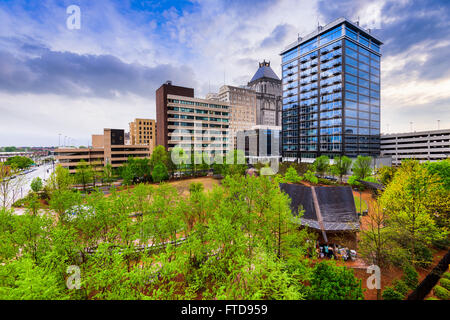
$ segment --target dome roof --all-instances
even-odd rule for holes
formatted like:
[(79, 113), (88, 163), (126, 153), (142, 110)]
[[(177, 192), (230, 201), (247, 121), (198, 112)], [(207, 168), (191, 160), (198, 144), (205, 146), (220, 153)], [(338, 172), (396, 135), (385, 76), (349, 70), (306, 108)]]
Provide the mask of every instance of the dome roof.
[(250, 83), (255, 81), (259, 79), (266, 78), (274, 79), (280, 81), (280, 80), (270, 66), (270, 62), (266, 62), (265, 60), (261, 63), (259, 63), (259, 68), (255, 74), (252, 78), (250, 82)]

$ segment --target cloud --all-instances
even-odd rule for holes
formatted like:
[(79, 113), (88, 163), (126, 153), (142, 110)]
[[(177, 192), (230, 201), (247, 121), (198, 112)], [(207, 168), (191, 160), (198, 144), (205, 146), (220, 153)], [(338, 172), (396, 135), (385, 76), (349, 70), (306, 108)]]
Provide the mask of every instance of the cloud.
[(7, 52), (0, 52), (0, 90), (13, 93), (35, 93), (39, 94), (50, 93), (72, 97), (77, 96), (83, 96), (113, 98), (119, 95), (134, 94), (146, 97), (154, 97), (154, 92), (165, 80), (172, 80), (183, 85), (193, 85), (193, 70), (186, 66), (176, 67), (169, 65), (160, 65), (153, 67), (148, 67), (138, 63), (126, 63), (112, 55), (105, 55), (79, 54), (68, 52), (58, 52), (25, 43), (22, 47), (27, 48), (34, 52), (43, 53), (38, 57), (20, 59)]
[(272, 48), (277, 47), (275, 48), (279, 50), (278, 46), (285, 41), (287, 36), (291, 34), (295, 33), (296, 29), (295, 27), (289, 24), (281, 24), (276, 26), (268, 37), (264, 38), (262, 42), (261, 43), (260, 48)]

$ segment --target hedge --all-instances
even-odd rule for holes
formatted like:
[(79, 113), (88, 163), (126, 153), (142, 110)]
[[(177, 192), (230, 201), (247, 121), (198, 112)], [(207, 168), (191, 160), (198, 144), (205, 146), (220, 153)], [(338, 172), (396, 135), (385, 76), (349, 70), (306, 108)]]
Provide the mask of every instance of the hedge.
[(450, 292), (446, 289), (441, 286), (437, 285), (436, 285), (433, 290), (435, 296), (441, 299), (446, 300), (450, 300)]

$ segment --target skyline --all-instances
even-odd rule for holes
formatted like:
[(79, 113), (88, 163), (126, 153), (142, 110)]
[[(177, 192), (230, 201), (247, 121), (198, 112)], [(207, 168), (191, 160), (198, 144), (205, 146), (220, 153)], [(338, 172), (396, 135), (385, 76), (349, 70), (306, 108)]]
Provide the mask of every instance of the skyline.
[[(380, 26), (372, 32), (383, 41), (381, 77), (381, 131), (391, 133), (409, 131), (412, 121), (414, 131), (437, 129), (437, 119), (441, 129), (450, 128), (450, 69), (447, 57), (450, 50), (450, 35), (444, 32), (450, 24), (450, 3), (442, 1), (361, 1), (356, 4), (350, 1), (286, 1), (264, 1), (183, 1), (154, 3), (150, 1), (60, 1), (44, 1), (41, 5), (34, 1), (3, 1), (0, 5), (0, 125), (0, 146), (12, 145), (23, 146), (58, 145), (58, 133), (74, 138), (75, 145), (86, 145), (92, 134), (101, 132), (103, 128), (128, 128), (128, 123), (135, 118), (156, 118), (155, 91), (164, 81), (171, 80), (174, 84), (194, 88), (196, 96), (203, 97), (210, 91), (217, 92), (221, 85), (244, 85), (251, 79), (261, 61), (269, 60), (274, 71), (281, 79), (281, 51), (299, 35), (304, 36), (312, 32), (317, 24), (324, 25), (340, 17), (345, 17), (353, 21), (359, 20), (362, 27)], [(67, 8), (72, 3), (81, 7), (81, 30), (66, 29)]]

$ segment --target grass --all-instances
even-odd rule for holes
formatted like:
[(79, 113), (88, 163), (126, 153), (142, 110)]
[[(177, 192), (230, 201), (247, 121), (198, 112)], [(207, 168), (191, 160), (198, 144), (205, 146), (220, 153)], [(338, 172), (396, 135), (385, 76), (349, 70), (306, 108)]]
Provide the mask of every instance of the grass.
[[(354, 195), (354, 199), (356, 210), (356, 212), (360, 212), (360, 200), (359, 196)], [(363, 211), (368, 210), (368, 208), (367, 204), (365, 200), (362, 200), (362, 212), (365, 212)]]

